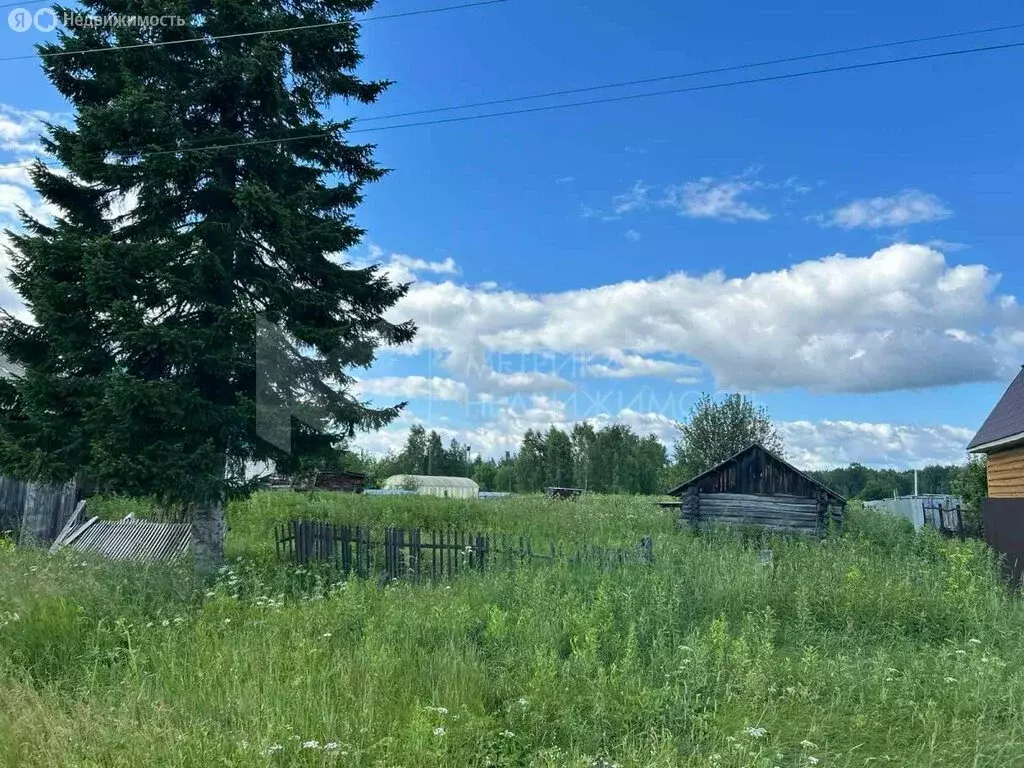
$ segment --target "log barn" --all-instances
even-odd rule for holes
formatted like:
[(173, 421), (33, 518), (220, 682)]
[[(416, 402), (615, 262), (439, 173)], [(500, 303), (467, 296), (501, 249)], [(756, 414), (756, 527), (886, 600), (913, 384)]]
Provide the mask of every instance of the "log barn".
[(846, 499), (803, 473), (762, 445), (754, 443), (737, 454), (669, 491), (669, 495), (678, 498), (679, 524), (697, 527), (719, 525), (753, 526), (773, 531), (821, 536), (827, 532), (831, 523), (841, 528)]

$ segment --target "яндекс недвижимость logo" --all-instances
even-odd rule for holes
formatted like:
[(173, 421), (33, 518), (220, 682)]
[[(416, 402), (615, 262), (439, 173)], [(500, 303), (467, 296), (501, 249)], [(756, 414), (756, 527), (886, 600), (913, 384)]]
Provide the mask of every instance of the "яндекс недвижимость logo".
[(13, 8), (8, 15), (8, 22), (11, 29), (17, 32), (23, 32), (33, 29), (43, 32), (50, 32), (59, 24), (67, 28), (172, 26), (183, 26), (187, 23), (184, 18), (174, 15), (156, 15), (148, 16), (117, 14), (110, 14), (101, 16), (78, 13), (64, 13), (59, 16), (50, 8), (43, 8), (33, 12), (24, 8)]

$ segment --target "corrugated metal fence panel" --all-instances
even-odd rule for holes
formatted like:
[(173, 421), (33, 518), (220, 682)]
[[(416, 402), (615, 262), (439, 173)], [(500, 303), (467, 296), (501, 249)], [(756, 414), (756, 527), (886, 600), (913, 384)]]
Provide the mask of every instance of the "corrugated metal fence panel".
[(191, 543), (191, 525), (184, 523), (158, 523), (142, 521), (126, 520), (122, 521), (96, 521), (80, 536), (69, 543), (68, 548), (78, 551), (97, 553), (111, 558), (147, 561), (173, 558), (187, 552)]

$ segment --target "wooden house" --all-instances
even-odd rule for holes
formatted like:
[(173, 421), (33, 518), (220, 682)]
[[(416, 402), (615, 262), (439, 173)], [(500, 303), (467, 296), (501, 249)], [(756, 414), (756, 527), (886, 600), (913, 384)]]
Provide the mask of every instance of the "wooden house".
[(997, 499), (1024, 498), (1024, 369), (1022, 369), (999, 401), (968, 446), (968, 453), (987, 455), (987, 473), (988, 497)]
[(296, 484), (297, 489), (308, 491), (312, 490), (348, 493), (363, 493), (366, 483), (366, 474), (348, 471), (338, 472), (320, 471), (310, 478), (306, 478)]
[(775, 531), (823, 536), (831, 523), (841, 527), (846, 499), (803, 473), (762, 445), (755, 443), (728, 459), (671, 490), (668, 495), (678, 498), (679, 522), (686, 525), (727, 525), (754, 526)]

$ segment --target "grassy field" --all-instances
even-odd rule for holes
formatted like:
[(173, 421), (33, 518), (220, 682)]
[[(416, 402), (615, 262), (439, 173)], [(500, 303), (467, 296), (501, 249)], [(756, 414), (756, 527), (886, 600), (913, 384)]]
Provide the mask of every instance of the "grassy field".
[[(773, 539), (774, 568), (758, 566), (760, 543), (721, 533), (700, 536), (674, 531), (671, 519), (645, 499), (597, 498), (562, 505), (534, 497), (482, 502), (265, 494), (230, 508), (229, 563), (213, 584), (198, 584), (186, 568), (128, 566), (76, 557), (0, 548), (0, 766), (379, 766), (383, 768), (442, 766), (714, 766), (722, 768), (818, 766), (1024, 766), (1024, 610), (1006, 592), (983, 545), (911, 533), (896, 522), (852, 511), (845, 535), (820, 542)], [(628, 546), (653, 535), (656, 561), (611, 571), (558, 565), (467, 575), (438, 587), (338, 581), (330, 574), (280, 566), (273, 561), (272, 526), (293, 516), (372, 524), (443, 525)], [(133, 506), (113, 501), (93, 506), (114, 518)]]

